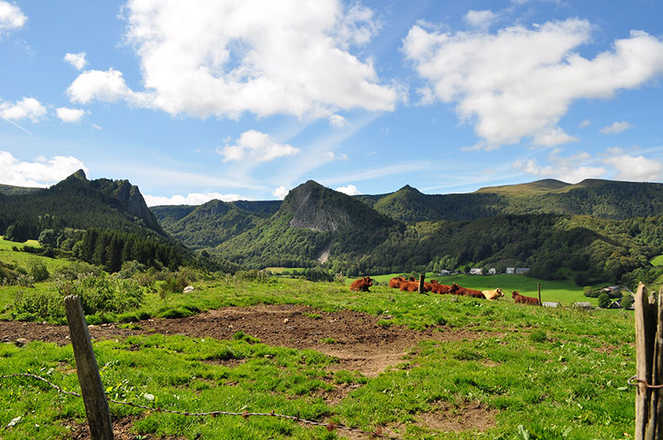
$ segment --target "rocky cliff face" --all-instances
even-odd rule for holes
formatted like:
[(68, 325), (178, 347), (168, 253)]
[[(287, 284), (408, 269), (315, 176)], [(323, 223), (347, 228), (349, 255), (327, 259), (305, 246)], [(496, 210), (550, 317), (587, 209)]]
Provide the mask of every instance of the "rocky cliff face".
[(311, 180), (291, 190), (285, 199), (280, 211), (291, 214), (290, 227), (307, 229), (318, 232), (333, 232), (345, 229), (360, 229), (372, 225), (377, 227), (393, 225), (394, 221), (376, 211), (362, 202), (344, 194), (325, 187)]

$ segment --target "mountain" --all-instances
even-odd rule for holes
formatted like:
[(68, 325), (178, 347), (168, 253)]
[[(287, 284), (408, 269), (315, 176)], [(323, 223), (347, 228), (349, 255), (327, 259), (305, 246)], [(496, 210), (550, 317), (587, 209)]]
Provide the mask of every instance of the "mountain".
[(45, 190), (43, 188), (23, 187), (8, 185), (0, 184), (0, 195), (6, 195), (8, 196), (29, 194)]
[(245, 201), (223, 202), (216, 199), (199, 206), (182, 205), (166, 206), (157, 206), (150, 208), (162, 227), (170, 235), (179, 240), (187, 246), (196, 249), (215, 246), (257, 225), (261, 220), (274, 214), (281, 205), (281, 201)]
[(366, 254), (366, 249), (385, 240), (390, 233), (402, 230), (404, 225), (380, 213), (358, 200), (345, 194), (331, 190), (311, 180), (290, 191), (276, 213), (253, 228), (219, 245), (214, 252), (236, 263), (254, 266), (285, 266), (308, 265), (315, 261), (324, 262), (331, 256), (340, 259), (349, 259)]
[(47, 189), (39, 189), (4, 192), (0, 199), (0, 232), (4, 233), (10, 225), (20, 225), (23, 234), (35, 239), (41, 230), (49, 228), (60, 229), (66, 227), (85, 229), (92, 227), (138, 233), (147, 233), (166, 236), (156, 218), (148, 208), (138, 188), (125, 180), (112, 180), (106, 179), (88, 180), (82, 169)]
[(566, 215), (589, 215), (601, 218), (621, 219), (663, 215), (663, 184), (612, 181), (606, 180), (588, 179), (574, 185), (551, 179), (547, 179), (529, 183), (482, 188), (475, 192), (462, 194), (426, 195), (407, 185), (395, 192), (376, 196), (357, 196), (360, 200), (391, 218), (408, 223), (424, 221), (455, 220), (473, 220), (503, 215), (551, 214)]

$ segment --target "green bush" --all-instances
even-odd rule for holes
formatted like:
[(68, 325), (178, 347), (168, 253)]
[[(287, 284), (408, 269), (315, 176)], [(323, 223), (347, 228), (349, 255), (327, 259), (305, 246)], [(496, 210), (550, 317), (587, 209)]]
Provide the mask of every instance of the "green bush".
[(627, 309), (628, 309), (633, 305), (634, 301), (634, 299), (632, 295), (627, 293), (622, 297), (621, 304), (622, 308)]
[(97, 277), (89, 275), (82, 275), (75, 281), (58, 280), (57, 285), (57, 292), (40, 290), (28, 291), (21, 291), (16, 295), (14, 303), (14, 316), (19, 319), (31, 320), (38, 319), (49, 319), (53, 321), (61, 320), (64, 316), (63, 296), (77, 294), (81, 299), (84, 313), (89, 316), (97, 314), (100, 316), (106, 313), (120, 313), (139, 308), (142, 304), (143, 298), (142, 290), (135, 281), (114, 279), (107, 276)]
[(600, 308), (608, 308), (611, 303), (610, 297), (607, 293), (603, 293), (598, 296), (598, 304)]
[(82, 275), (92, 275), (97, 277), (102, 275), (103, 271), (101, 267), (80, 261), (77, 261), (54, 270), (54, 277), (63, 280), (73, 281), (77, 279)]
[(584, 296), (587, 297), (594, 298), (598, 297), (599, 293), (601, 293), (597, 290), (594, 290), (591, 286), (587, 286), (585, 287), (584, 288)]
[(33, 262), (30, 267), (30, 274), (35, 282), (39, 282), (47, 280), (50, 276), (47, 268), (45, 264), (41, 262)]
[(128, 279), (133, 277), (137, 274), (145, 271), (146, 266), (135, 260), (127, 261), (122, 263), (121, 270), (115, 275), (119, 278), (124, 279)]

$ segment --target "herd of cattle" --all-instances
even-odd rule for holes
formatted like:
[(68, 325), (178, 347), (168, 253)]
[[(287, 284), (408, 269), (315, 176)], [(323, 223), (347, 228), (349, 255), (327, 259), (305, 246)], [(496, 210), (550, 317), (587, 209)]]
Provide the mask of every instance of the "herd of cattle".
[[(423, 291), (441, 294), (449, 294), (484, 299), (494, 300), (500, 297), (504, 296), (501, 289), (487, 290), (482, 291), (466, 288), (454, 283), (450, 285), (439, 284), (435, 279), (428, 282), (424, 282)], [(412, 277), (408, 279), (402, 276), (392, 278), (389, 282), (389, 288), (397, 288), (402, 291), (415, 292), (419, 290), (419, 282)], [(353, 291), (368, 291), (373, 284), (373, 280), (369, 277), (364, 277), (353, 282), (349, 289)], [(512, 297), (514, 302), (532, 305), (540, 305), (539, 299), (522, 295), (516, 291), (512, 291)]]

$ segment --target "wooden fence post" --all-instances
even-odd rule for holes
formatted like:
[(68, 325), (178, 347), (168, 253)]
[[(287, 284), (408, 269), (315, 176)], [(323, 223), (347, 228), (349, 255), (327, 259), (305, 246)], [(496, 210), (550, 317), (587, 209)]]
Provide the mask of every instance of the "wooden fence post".
[(109, 408), (99, 373), (95, 355), (93, 350), (89, 332), (84, 316), (80, 300), (77, 295), (68, 295), (64, 300), (65, 307), (76, 364), (78, 378), (80, 384), (92, 440), (113, 440), (113, 432)]
[(538, 291), (538, 295), (539, 305), (542, 306), (541, 289), (541, 282), (537, 283)]
[(636, 354), (636, 375), (637, 385), (635, 405), (636, 414), (635, 429), (635, 440), (653, 440), (659, 438), (661, 431), (661, 403), (658, 395), (660, 391), (647, 386), (663, 384), (663, 376), (661, 369), (663, 362), (662, 355), (663, 341), (656, 341), (661, 337), (663, 329), (663, 307), (661, 295), (663, 292), (659, 292), (658, 307), (653, 295), (649, 296), (644, 284), (640, 282), (635, 297), (635, 314)]
[(424, 283), (425, 275), (424, 273), (421, 273), (420, 276), (418, 290), (419, 293), (424, 293), (425, 291)]

